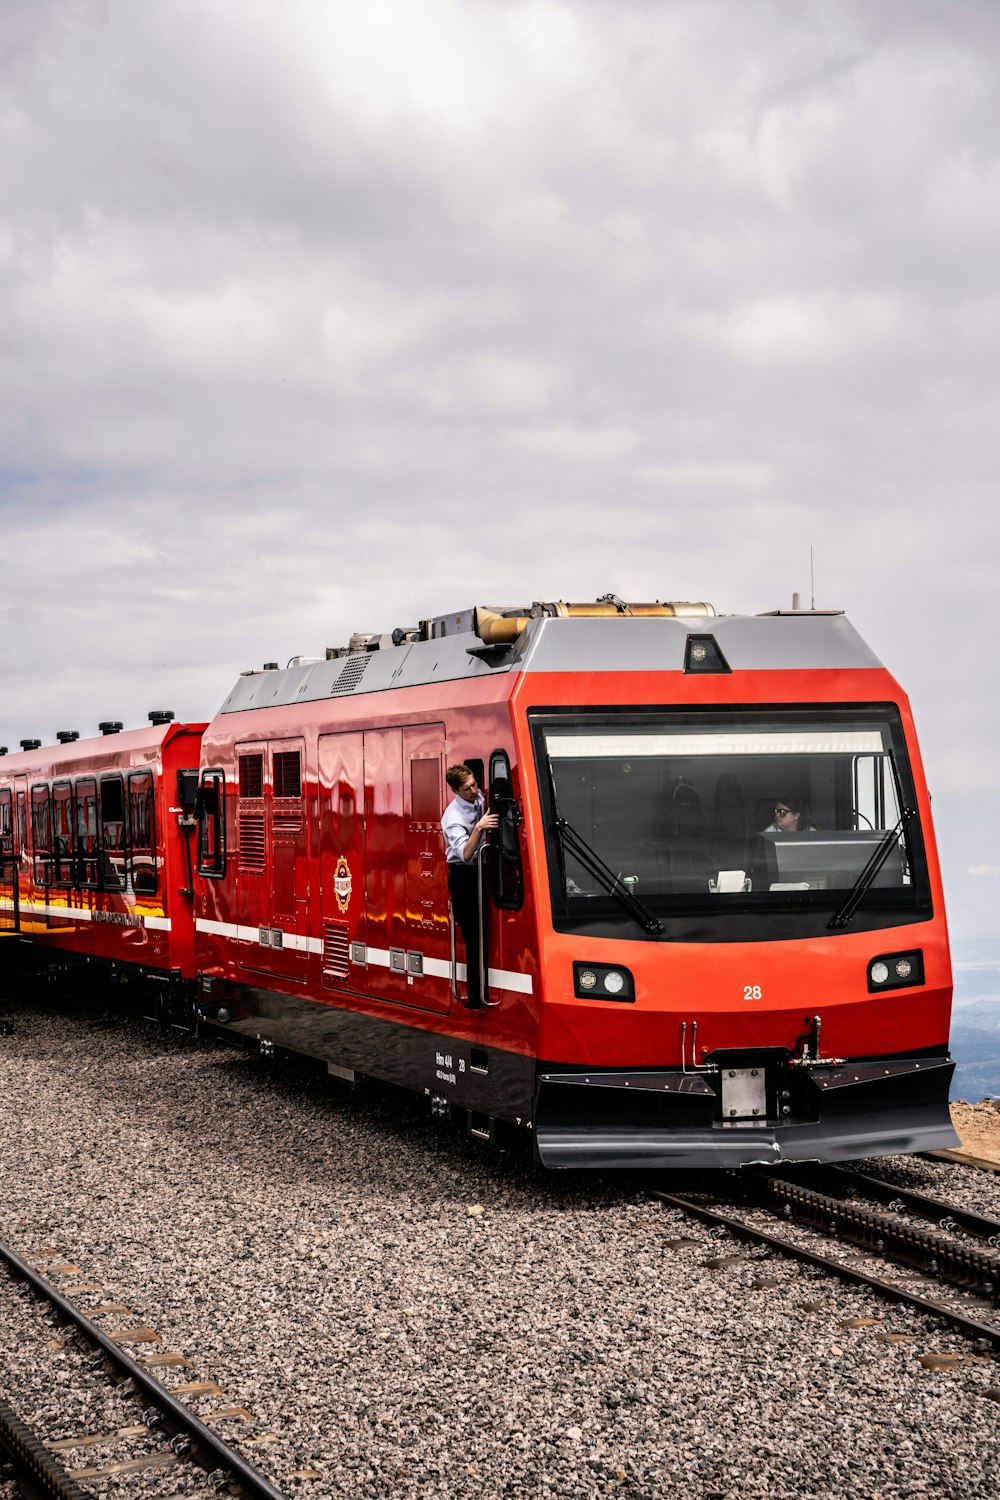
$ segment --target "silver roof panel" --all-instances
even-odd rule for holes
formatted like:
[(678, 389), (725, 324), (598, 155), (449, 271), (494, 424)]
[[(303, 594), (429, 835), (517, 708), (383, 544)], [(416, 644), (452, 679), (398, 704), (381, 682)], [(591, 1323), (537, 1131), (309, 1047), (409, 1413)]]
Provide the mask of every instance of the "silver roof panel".
[(595, 673), (683, 669), (686, 642), (690, 635), (713, 635), (732, 671), (864, 669), (879, 668), (882, 664), (843, 615), (719, 616), (713, 618), (627, 617), (540, 618), (532, 621), (515, 646), (487, 648), (471, 632), (241, 676), (219, 712), (230, 713), (310, 702), (512, 672)]

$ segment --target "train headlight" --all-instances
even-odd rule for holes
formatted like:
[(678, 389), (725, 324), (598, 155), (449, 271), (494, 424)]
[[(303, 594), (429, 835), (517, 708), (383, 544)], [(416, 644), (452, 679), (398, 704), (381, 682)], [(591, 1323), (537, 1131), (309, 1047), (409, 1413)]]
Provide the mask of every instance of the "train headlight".
[(634, 980), (630, 971), (620, 965), (611, 966), (577, 961), (573, 963), (574, 993), (579, 998), (599, 1001), (634, 1002), (636, 997)]
[(867, 965), (867, 985), (870, 993), (924, 984), (923, 954), (920, 949), (878, 956)]

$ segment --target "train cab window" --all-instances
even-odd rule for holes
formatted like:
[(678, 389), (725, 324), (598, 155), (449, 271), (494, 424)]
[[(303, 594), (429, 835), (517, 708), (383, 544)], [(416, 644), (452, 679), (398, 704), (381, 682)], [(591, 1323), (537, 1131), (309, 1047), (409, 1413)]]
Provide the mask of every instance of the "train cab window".
[(521, 819), (519, 807), (514, 796), (510, 764), (506, 752), (497, 749), (489, 758), (489, 808), (499, 816), (499, 825), (490, 839), (489, 852), (490, 891), (494, 904), (500, 908), (515, 909), (521, 906), (523, 899), (523, 877), (519, 830)]
[(203, 773), (197, 801), (198, 833), (198, 871), (202, 876), (219, 877), (225, 875), (225, 783), (223, 770), (208, 770)]
[(76, 865), (77, 883), (82, 887), (96, 887), (98, 882), (98, 863), (99, 855), (98, 832), (97, 791), (95, 779), (91, 777), (77, 778), (74, 784), (74, 792), (76, 836)]
[(854, 928), (925, 919), (931, 907), (927, 867), (903, 729), (895, 706), (824, 706), (763, 709), (554, 711), (532, 715), (540, 786), (543, 794), (554, 917), (569, 924), (592, 919), (631, 932), (695, 932), (703, 940), (760, 940), (775, 930), (786, 936), (825, 931), (859, 888), (864, 902), (851, 920)]
[(100, 783), (100, 860), (101, 884), (105, 890), (114, 891), (124, 890), (126, 885), (126, 829), (123, 778), (119, 775), (103, 776)]
[(32, 840), (34, 855), (34, 883), (38, 886), (48, 886), (51, 876), (51, 857), (52, 853), (51, 838), (50, 792), (47, 784), (39, 784), (31, 787), (31, 806)]
[(154, 894), (157, 888), (157, 871), (154, 814), (153, 781), (152, 771), (130, 772), (128, 779), (128, 816), (131, 883), (135, 894)]
[(51, 807), (53, 854), (52, 868), (54, 885), (68, 887), (73, 884), (73, 812), (71, 783), (66, 780), (53, 783)]

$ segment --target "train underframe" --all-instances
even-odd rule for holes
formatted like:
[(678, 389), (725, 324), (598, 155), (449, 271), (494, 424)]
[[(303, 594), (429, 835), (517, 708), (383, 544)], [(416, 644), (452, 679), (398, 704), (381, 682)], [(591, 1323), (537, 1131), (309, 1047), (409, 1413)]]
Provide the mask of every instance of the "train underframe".
[(530, 1135), (536, 1159), (548, 1169), (731, 1169), (749, 1165), (841, 1160), (951, 1148), (960, 1144), (951, 1123), (948, 1102), (954, 1064), (945, 1045), (883, 1056), (828, 1060), (792, 1055), (787, 1048), (719, 1049), (695, 1067), (600, 1068), (539, 1059), (482, 1042), (261, 988), (201, 976), (196, 984), (172, 970), (157, 971), (61, 951), (41, 955), (33, 945), (17, 944), (20, 968), (49, 980), (71, 978), (76, 993), (114, 1002), (164, 1024), (206, 1031), (269, 1056), (278, 1051), (310, 1057), (348, 1085), (367, 1077), (425, 1096), (433, 1113), (463, 1122), (471, 1136), (491, 1141), (500, 1122)]

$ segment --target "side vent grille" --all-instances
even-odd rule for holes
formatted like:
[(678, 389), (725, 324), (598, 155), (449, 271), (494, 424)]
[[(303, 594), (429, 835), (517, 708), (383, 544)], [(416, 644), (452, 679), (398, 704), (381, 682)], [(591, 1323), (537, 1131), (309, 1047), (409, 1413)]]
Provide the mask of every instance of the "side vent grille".
[(265, 835), (263, 814), (251, 813), (240, 813), (238, 820), (239, 844), (239, 868), (245, 871), (263, 871), (265, 867)]
[(346, 923), (326, 922), (323, 928), (323, 975), (328, 978), (344, 979), (348, 977), (350, 944), (348, 927)]
[(252, 754), (239, 756), (239, 794), (241, 798), (250, 799), (260, 799), (263, 795), (263, 754)]
[(344, 666), (330, 690), (331, 696), (351, 692), (359, 683), (371, 659), (370, 654), (357, 654), (347, 658)]
[(272, 781), (273, 797), (272, 826), (275, 833), (295, 833), (301, 831), (303, 824), (302, 788), (301, 779), (301, 752), (291, 751), (274, 752), (272, 764)]
[(273, 797), (278, 798), (298, 798), (301, 794), (301, 774), (300, 751), (291, 752), (275, 752), (273, 758)]

